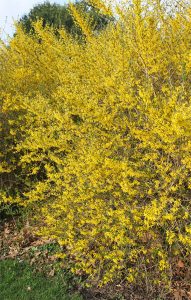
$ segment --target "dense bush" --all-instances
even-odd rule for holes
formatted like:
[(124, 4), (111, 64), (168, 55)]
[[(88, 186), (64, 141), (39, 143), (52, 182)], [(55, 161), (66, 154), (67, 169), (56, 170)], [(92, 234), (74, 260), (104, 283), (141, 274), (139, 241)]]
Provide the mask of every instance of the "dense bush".
[[(27, 36), (20, 27), (8, 47), (2, 46), (0, 51), (1, 131), (4, 141), (0, 146), (1, 164), (1, 183), (2, 203), (18, 203), (35, 207), (40, 210), (41, 234), (55, 239), (65, 248), (63, 256), (70, 257), (74, 264), (73, 271), (86, 273), (89, 281), (99, 284), (103, 284), (116, 280), (146, 284), (147, 291), (152, 286), (162, 287), (169, 284), (172, 273), (172, 263), (190, 254), (191, 240), (190, 205), (191, 185), (190, 177), (191, 173), (191, 92), (190, 88), (191, 74), (191, 9), (182, 2), (180, 7), (166, 7), (157, 0), (150, 2), (134, 0), (133, 4), (122, 8), (116, 5), (117, 23), (111, 25), (98, 36), (91, 33), (86, 22), (73, 9), (73, 13), (86, 35), (86, 43), (79, 44), (62, 30), (59, 41), (49, 27), (44, 30), (39, 22), (35, 26), (37, 37)], [(100, 7), (105, 13), (107, 9), (100, 3)]]

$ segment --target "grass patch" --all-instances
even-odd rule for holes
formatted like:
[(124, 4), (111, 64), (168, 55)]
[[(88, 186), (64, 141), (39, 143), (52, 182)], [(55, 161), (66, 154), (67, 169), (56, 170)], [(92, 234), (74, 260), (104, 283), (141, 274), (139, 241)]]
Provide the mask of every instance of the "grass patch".
[(62, 300), (80, 300), (84, 299), (77, 293), (69, 291), (72, 290), (72, 286), (70, 284), (66, 275), (61, 271), (53, 277), (49, 278), (45, 277), (42, 273), (38, 273), (29, 265), (25, 262), (20, 262), (17, 260), (8, 260), (0, 261), (0, 299), (3, 300), (38, 300), (53, 300), (57, 299)]

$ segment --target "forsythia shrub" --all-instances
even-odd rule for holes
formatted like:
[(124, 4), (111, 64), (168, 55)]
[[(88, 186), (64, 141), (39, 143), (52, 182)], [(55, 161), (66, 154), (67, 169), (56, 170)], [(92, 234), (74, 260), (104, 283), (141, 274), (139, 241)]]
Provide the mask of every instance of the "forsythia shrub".
[(35, 24), (35, 35), (26, 35), (18, 26), (16, 36), (11, 40), (8, 47), (2, 44), (0, 49), (1, 133), (4, 142), (0, 145), (1, 202), (33, 206), (40, 211), (40, 234), (56, 239), (65, 251), (59, 255), (69, 257), (73, 262), (73, 272), (85, 272), (89, 281), (102, 285), (115, 280), (123, 279), (129, 282), (144, 282), (158, 285), (167, 284), (171, 274), (171, 260), (191, 252), (191, 159), (191, 91), (190, 87), (191, 75), (191, 8), (181, 1), (181, 5), (170, 8), (159, 1), (144, 1), (134, 0), (123, 7), (119, 4), (113, 7), (104, 5), (102, 1), (90, 1), (105, 13), (111, 14), (112, 9), (117, 18), (115, 24), (110, 24), (102, 33), (90, 32), (87, 20), (71, 7), (71, 11), (84, 32), (85, 39), (80, 43), (69, 36), (61, 29), (59, 39), (51, 28), (43, 29), (40, 22)]

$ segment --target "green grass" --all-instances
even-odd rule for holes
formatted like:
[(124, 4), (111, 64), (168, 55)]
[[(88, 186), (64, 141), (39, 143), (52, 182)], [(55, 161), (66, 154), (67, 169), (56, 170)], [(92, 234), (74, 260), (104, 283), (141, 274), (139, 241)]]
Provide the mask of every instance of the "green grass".
[(51, 278), (46, 278), (43, 274), (35, 272), (33, 268), (24, 262), (20, 262), (17, 260), (6, 260), (4, 261), (0, 261), (0, 300), (64, 300), (82, 300), (83, 298), (78, 294), (73, 292), (73, 294), (69, 292), (70, 286), (69, 280), (66, 275), (60, 271), (58, 274)]

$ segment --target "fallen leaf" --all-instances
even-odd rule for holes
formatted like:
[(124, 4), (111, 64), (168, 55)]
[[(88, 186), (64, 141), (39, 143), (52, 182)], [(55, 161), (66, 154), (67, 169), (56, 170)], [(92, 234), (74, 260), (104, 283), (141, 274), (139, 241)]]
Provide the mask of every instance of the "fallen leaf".
[(184, 264), (180, 259), (177, 264), (178, 267), (180, 268), (184, 268)]
[(9, 247), (9, 253), (8, 254), (10, 258), (15, 258), (16, 257), (18, 253), (18, 249), (17, 249), (13, 247)]
[(42, 254), (41, 253), (40, 251), (36, 251), (34, 254), (35, 257), (37, 257)]
[(180, 292), (181, 291), (175, 291), (174, 294), (174, 299), (177, 300), (182, 300), (182, 296)]
[(191, 291), (189, 292), (187, 292), (188, 298), (190, 300), (191, 298)]
[(55, 270), (53, 268), (49, 273), (48, 275), (52, 277), (55, 275)]

